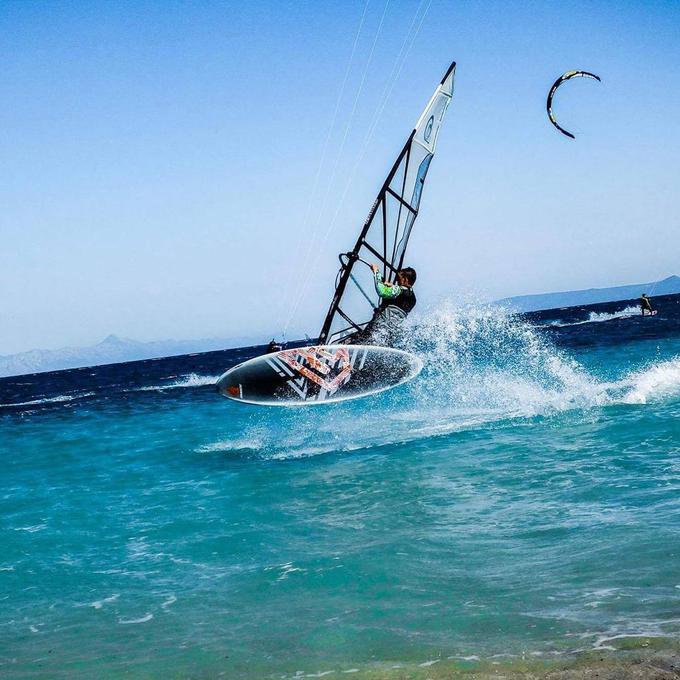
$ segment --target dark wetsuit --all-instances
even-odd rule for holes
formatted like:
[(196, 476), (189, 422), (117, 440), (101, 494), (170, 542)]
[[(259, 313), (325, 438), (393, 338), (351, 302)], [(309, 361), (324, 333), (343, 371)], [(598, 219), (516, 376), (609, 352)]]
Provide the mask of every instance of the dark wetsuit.
[(640, 299), (640, 303), (642, 315), (644, 316), (647, 310), (651, 315), (654, 311), (651, 305), (650, 299), (646, 296), (642, 296)]
[(375, 288), (380, 298), (380, 303), (371, 320), (364, 329), (351, 336), (346, 342), (350, 344), (391, 344), (394, 340), (399, 327), (401, 323), (415, 306), (416, 302), (416, 297), (411, 287), (385, 283), (380, 272), (375, 272)]
[(379, 308), (379, 311), (384, 311), (388, 307), (396, 307), (403, 311), (404, 315), (406, 315), (412, 311), (416, 303), (416, 297), (412, 289), (413, 288), (402, 286), (393, 286), (400, 289), (400, 293), (395, 297), (381, 297)]

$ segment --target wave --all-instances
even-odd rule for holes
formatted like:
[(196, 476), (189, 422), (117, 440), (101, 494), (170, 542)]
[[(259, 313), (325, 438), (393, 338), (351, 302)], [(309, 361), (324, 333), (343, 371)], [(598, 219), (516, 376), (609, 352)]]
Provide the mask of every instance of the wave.
[(632, 404), (643, 404), (680, 395), (680, 357), (652, 365), (640, 370), (636, 371), (620, 382), (619, 387), (626, 390), (621, 398), (621, 403)]
[(559, 320), (544, 324), (540, 327), (562, 327), (577, 326), (592, 323), (598, 323), (605, 322), (617, 319), (629, 318), (635, 316), (640, 316), (640, 310), (639, 306), (629, 306), (621, 310), (612, 313), (604, 312), (590, 312), (589, 317), (584, 320), (570, 322), (566, 322)]
[(84, 393), (68, 395), (60, 395), (53, 397), (48, 397), (22, 402), (17, 402), (0, 404), (0, 408), (34, 406), (47, 404), (68, 402), (96, 395), (94, 392), (84, 392)]
[(571, 411), (642, 403), (680, 393), (680, 358), (635, 371), (613, 381), (606, 381), (589, 372), (564, 350), (558, 349), (532, 325), (496, 308), (475, 306), (457, 307), (446, 303), (414, 322), (407, 321), (408, 341), (401, 347), (417, 354), (424, 362), (423, 371), (417, 379), (381, 395), (308, 409), (255, 409), (245, 414), (245, 424), (234, 437), (224, 437), (196, 448), (197, 453), (215, 452), (235, 456), (255, 456), (273, 459), (286, 459), (396, 445), (468, 430), (502, 426), (536, 417), (551, 417)]
[(138, 624), (144, 623), (149, 621), (154, 618), (153, 613), (147, 612), (146, 614), (138, 618), (134, 619), (126, 619), (119, 617), (118, 619), (118, 623), (123, 625)]
[(169, 389), (186, 388), (192, 388), (215, 385), (220, 376), (205, 376), (193, 373), (181, 377), (173, 382), (166, 383), (158, 385), (153, 385), (137, 388), (130, 391), (161, 391)]
[[(177, 378), (176, 380), (162, 384), (145, 386), (121, 391), (126, 392), (144, 392), (148, 391), (161, 392), (172, 389), (191, 388), (195, 388), (209, 386), (213, 386), (220, 376), (212, 375), (200, 375), (195, 373), (191, 373), (180, 377), (172, 376)], [(0, 408), (16, 408), (65, 403), (89, 397), (96, 396), (95, 392), (90, 391), (76, 394), (66, 394), (20, 402), (0, 403)]]
[(408, 340), (401, 347), (418, 355), (425, 364), (418, 379), (376, 397), (337, 403), (309, 409), (262, 409), (252, 411), (244, 429), (236, 437), (203, 445), (197, 451), (219, 451), (236, 456), (253, 454), (278, 459), (311, 456), (334, 451), (351, 451), (403, 443), (487, 426), (511, 419), (548, 415), (568, 409), (587, 408), (607, 403), (607, 389), (570, 357), (558, 350), (532, 326), (495, 307), (456, 307), (446, 304), (406, 325)]
[(228, 452), (251, 451), (257, 451), (263, 446), (264, 442), (261, 438), (253, 437), (254, 438), (232, 439), (227, 439), (200, 446), (196, 450), (201, 453)]
[(577, 406), (587, 407), (602, 404), (605, 398), (601, 384), (570, 356), (557, 348), (530, 325), (494, 308), (460, 309), (447, 305), (430, 314), (424, 324), (415, 326), (406, 349), (422, 355), (426, 364), (425, 379), (419, 383), (419, 401), (456, 406), (465, 405), (469, 408), (527, 416), (539, 415)]

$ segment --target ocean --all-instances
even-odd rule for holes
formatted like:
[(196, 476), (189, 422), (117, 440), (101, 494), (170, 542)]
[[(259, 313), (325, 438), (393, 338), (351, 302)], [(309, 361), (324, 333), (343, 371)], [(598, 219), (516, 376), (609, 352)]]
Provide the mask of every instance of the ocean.
[(680, 295), (654, 299), (660, 314), (642, 319), (631, 302), (514, 316), (492, 307), (441, 305), (411, 322), (408, 347), (423, 357), (425, 368), (415, 381), (371, 398), (306, 408), (262, 408), (232, 402), (217, 395), (213, 383), (225, 369), (262, 351), (250, 348), (0, 379), (0, 676), (4, 678), (303, 678), (437, 678), (455, 670), (490, 669), (498, 673), (519, 663), (551, 665), (586, 654), (616, 654), (616, 650), (676, 644), (680, 626)]

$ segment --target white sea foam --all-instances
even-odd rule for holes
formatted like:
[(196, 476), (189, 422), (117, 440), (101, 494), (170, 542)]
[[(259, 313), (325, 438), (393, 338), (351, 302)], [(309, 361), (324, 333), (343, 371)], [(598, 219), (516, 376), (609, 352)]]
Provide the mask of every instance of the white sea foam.
[(297, 572), (305, 573), (308, 570), (298, 567), (294, 566), (292, 562), (281, 565), (270, 566), (263, 569), (266, 571), (279, 570), (280, 573), (276, 580), (281, 581), (287, 578), (289, 574)]
[(211, 386), (216, 383), (220, 376), (206, 376), (192, 373), (180, 377), (175, 381), (158, 385), (153, 385), (141, 387), (132, 391), (163, 391), (168, 389), (189, 388), (193, 388), (207, 386)]
[(677, 637), (680, 630), (680, 618), (674, 617), (655, 619), (649, 619), (630, 617), (623, 617), (617, 620), (613, 620), (606, 630), (588, 630), (578, 633), (567, 633), (565, 637), (574, 637), (587, 642), (586, 646), (575, 648), (572, 652), (584, 652), (592, 649), (597, 650), (610, 650), (615, 651), (621, 647), (618, 641), (622, 640), (640, 638), (662, 638)]
[(641, 314), (639, 306), (628, 306), (625, 308), (612, 313), (604, 312), (590, 312), (587, 319), (573, 322), (554, 321), (544, 325), (552, 327), (562, 327), (575, 326), (592, 323), (598, 323), (610, 321), (616, 319), (628, 318), (634, 316), (638, 316)]
[(610, 382), (597, 379), (566, 352), (557, 348), (533, 326), (497, 308), (477, 306), (459, 307), (445, 304), (407, 325), (408, 342), (403, 347), (419, 356), (424, 361), (424, 370), (414, 381), (377, 397), (331, 405), (317, 409), (301, 409), (272, 412), (266, 408), (253, 411), (247, 425), (236, 437), (204, 445), (198, 451), (238, 452), (248, 450), (273, 459), (290, 459), (341, 451), (345, 452), (397, 444), (536, 417), (548, 417), (574, 410), (587, 410), (620, 404), (640, 403), (680, 391), (680, 359), (659, 364)]
[(595, 634), (596, 638), (592, 645), (592, 649), (599, 650), (617, 650), (616, 645), (617, 641), (633, 638), (666, 638), (675, 631), (669, 630), (669, 628), (679, 621), (676, 619), (669, 619), (671, 620), (658, 622), (630, 622), (629, 628), (632, 632)]
[(165, 601), (161, 604), (161, 608), (166, 609), (176, 602), (177, 598), (174, 594), (170, 594)]
[(234, 452), (260, 449), (264, 444), (264, 439), (254, 436), (247, 438), (238, 438), (221, 440), (208, 444), (202, 445), (195, 450), (200, 453), (227, 452)]
[(120, 596), (118, 593), (113, 595), (93, 602), (87, 605), (95, 609), (103, 609), (104, 605), (109, 604), (116, 601)]
[(47, 523), (42, 523), (40, 524), (22, 527), (18, 527), (14, 528), (14, 531), (24, 531), (29, 533), (33, 533), (41, 531), (47, 528)]
[(255, 443), (263, 455), (272, 458), (294, 458), (336, 451), (350, 451), (444, 435), (509, 419), (548, 415), (573, 408), (589, 408), (609, 402), (608, 390), (577, 363), (541, 337), (535, 328), (496, 308), (442, 306), (407, 326), (409, 341), (402, 347), (420, 356), (425, 367), (417, 380), (377, 397), (333, 405), (320, 409), (297, 409), (273, 414), (265, 408), (254, 412), (249, 424), (237, 439), (210, 444), (200, 450), (235, 450), (247, 441), (250, 449)]
[(119, 618), (118, 623), (123, 625), (138, 624), (147, 622), (153, 618), (153, 613), (146, 613), (145, 615), (139, 618), (135, 619), (127, 619)]
[(425, 351), (427, 369), (421, 396), (440, 401), (453, 397), (456, 405), (488, 411), (493, 408), (509, 415), (537, 415), (551, 410), (596, 405), (603, 400), (601, 385), (575, 361), (544, 340), (528, 323), (521, 322), (493, 308), (459, 309), (444, 306), (427, 317), (424, 324), (418, 326), (407, 348), (417, 352), (421, 346)]
[(0, 404), (0, 408), (17, 407), (40, 405), (54, 403), (59, 403), (68, 402), (92, 396), (94, 396), (95, 392), (85, 392), (83, 393), (68, 395), (60, 395), (53, 397), (37, 399), (24, 402), (19, 402)]
[(446, 657), (450, 660), (474, 661), (479, 661), (480, 657), (477, 655), (455, 655)]
[(621, 381), (621, 386), (630, 388), (621, 399), (624, 403), (633, 404), (644, 404), (680, 394), (680, 357), (671, 360), (649, 366), (632, 374), (627, 378)]

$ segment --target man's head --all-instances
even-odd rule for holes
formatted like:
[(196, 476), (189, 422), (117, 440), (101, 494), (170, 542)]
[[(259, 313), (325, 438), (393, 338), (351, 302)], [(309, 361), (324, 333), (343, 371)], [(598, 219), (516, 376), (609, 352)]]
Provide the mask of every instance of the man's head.
[(399, 285), (411, 287), (415, 284), (417, 275), (415, 269), (407, 267), (400, 270), (397, 275), (397, 281)]
[(644, 292), (642, 295), (643, 298), (646, 298), (647, 296), (646, 292), (645, 294)]

